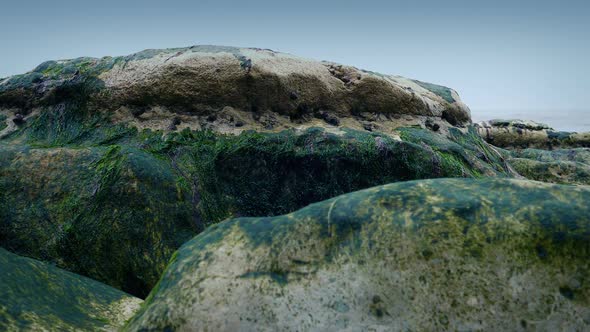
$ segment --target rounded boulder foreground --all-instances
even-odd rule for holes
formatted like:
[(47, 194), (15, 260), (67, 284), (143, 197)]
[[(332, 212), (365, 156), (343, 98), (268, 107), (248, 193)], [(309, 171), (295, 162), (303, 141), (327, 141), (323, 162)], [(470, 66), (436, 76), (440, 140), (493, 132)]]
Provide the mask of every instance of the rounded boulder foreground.
[(139, 308), (143, 300), (125, 293), (94, 280), (60, 269), (50, 264), (25, 257), (19, 256), (0, 248), (0, 331), (117, 331)]
[(396, 183), (352, 193), (314, 204), (288, 215), (266, 218), (240, 218), (218, 224), (188, 242), (178, 251), (159, 283), (136, 316), (126, 326), (127, 330), (231, 331), (348, 331), (371, 330), (590, 330), (590, 205), (590, 187), (553, 185), (523, 180), (500, 180), (438, 179)]

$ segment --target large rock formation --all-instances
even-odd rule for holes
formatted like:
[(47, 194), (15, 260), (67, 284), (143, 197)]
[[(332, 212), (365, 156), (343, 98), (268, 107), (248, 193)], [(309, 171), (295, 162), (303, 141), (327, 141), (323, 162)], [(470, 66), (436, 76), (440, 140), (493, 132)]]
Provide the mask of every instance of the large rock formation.
[(395, 76), (382, 75), (328, 62), (319, 62), (269, 50), (211, 46), (194, 47), (162, 50), (148, 50), (125, 57), (85, 58), (70, 60), (45, 62), (31, 72), (0, 80), (0, 109), (24, 116), (35, 111), (58, 112), (65, 104), (82, 103), (95, 111), (106, 111), (113, 121), (131, 122), (141, 128), (211, 128), (221, 131), (239, 132), (246, 129), (267, 130), (280, 130), (298, 125), (309, 126), (323, 122), (333, 125), (343, 122), (352, 127), (364, 128), (374, 123), (382, 128), (393, 128), (395, 124), (424, 122), (428, 117), (454, 125), (470, 123), (469, 110), (460, 100), (456, 92), (445, 87)]
[(309, 206), (292, 214), (271, 218), (242, 218), (224, 222), (212, 227), (183, 246), (178, 252), (142, 309), (126, 328), (131, 331), (148, 330), (254, 330), (262, 331), (413, 330), (590, 330), (590, 266), (587, 261), (590, 247), (590, 187), (561, 186), (521, 180), (475, 180), (441, 179), (397, 183), (348, 194)]
[(28, 258), (18, 256), (0, 248), (0, 330), (5, 331), (114, 331), (123, 325), (141, 305), (141, 300), (93, 280), (64, 271), (45, 263)]
[(507, 163), (519, 174), (530, 179), (555, 183), (580, 184), (590, 184), (590, 133), (558, 132), (547, 125), (533, 121), (511, 120), (492, 120), (474, 124), (474, 129), (490, 144), (510, 150), (502, 152), (507, 156)]
[(268, 50), (207, 46), (147, 51), (124, 57), (86, 58), (45, 62), (29, 73), (0, 80), (0, 234), (0, 246), (17, 253), (41, 259), (142, 297), (154, 286), (174, 250), (206, 226), (232, 216), (266, 216), (283, 214), (340, 194), (390, 182), (436, 177), (512, 176), (516, 174), (505, 161), (506, 155), (485, 144), (472, 130), (454, 128), (470, 122), (469, 111), (452, 89), (396, 76), (388, 76), (326, 62), (318, 62)]
[(169, 258), (178, 247), (198, 232), (192, 218), (193, 208), (189, 191), (180, 189), (177, 183), (178, 176), (166, 161), (159, 160), (147, 152), (123, 146), (76, 148), (34, 148), (16, 145), (0, 147), (0, 246), (17, 253), (51, 262), (70, 271), (85, 275), (138, 296), (144, 296), (158, 279)]
[(590, 185), (590, 148), (576, 148), (574, 149), (558, 149), (549, 151), (536, 149), (526, 149), (513, 151), (507, 160), (514, 170), (527, 178), (540, 181), (556, 183), (579, 184)]
[[(46, 62), (27, 74), (0, 79), (0, 247), (95, 279), (142, 298), (156, 285), (175, 249), (207, 227), (232, 217), (281, 215), (347, 192), (393, 182), (442, 177), (523, 177), (561, 183), (589, 184), (587, 151), (580, 149), (567, 154), (502, 149), (486, 143), (470, 123), (469, 109), (460, 101), (456, 92), (448, 88), (397, 76), (388, 76), (327, 62), (318, 62), (268, 50), (205, 46), (147, 51), (124, 57), (86, 58)], [(370, 309), (383, 316), (379, 296)], [(18, 307), (20, 302), (8, 299), (5, 307), (12, 311), (11, 303)], [(245, 279), (259, 276), (254, 268)], [(270, 273), (282, 283), (283, 274)], [(338, 311), (351, 306), (337, 304)], [(66, 323), (55, 323), (60, 330)]]
[[(143, 298), (156, 283), (174, 251), (206, 226), (233, 216), (266, 216), (288, 213), (312, 203), (352, 191), (390, 182), (437, 177), (513, 176), (512, 172), (501, 153), (488, 146), (472, 131), (465, 133), (452, 128), (448, 138), (424, 129), (414, 128), (399, 129), (397, 139), (381, 134), (343, 129), (336, 133), (317, 128), (298, 133), (288, 131), (277, 134), (243, 133), (238, 136), (186, 131), (162, 137), (161, 133), (114, 130), (105, 124), (63, 146), (53, 144), (64, 136), (54, 136), (53, 121), (38, 119), (13, 140), (27, 140), (27, 144), (0, 144), (0, 245), (14, 252), (52, 262), (65, 269), (88, 276)], [(77, 130), (78, 126), (65, 119), (54, 124)], [(107, 135), (112, 131), (117, 134), (113, 139)]]
[(492, 120), (487, 122), (481, 122), (474, 124), (481, 136), (489, 143), (499, 147), (514, 149), (534, 148), (541, 149), (568, 148), (590, 147), (590, 133), (583, 133), (556, 131), (548, 125), (532, 121), (512, 120)]

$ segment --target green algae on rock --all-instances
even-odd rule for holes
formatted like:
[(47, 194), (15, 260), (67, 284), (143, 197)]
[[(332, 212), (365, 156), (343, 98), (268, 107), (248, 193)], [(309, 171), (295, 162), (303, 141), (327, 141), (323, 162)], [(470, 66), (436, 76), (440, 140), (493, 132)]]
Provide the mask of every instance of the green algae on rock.
[(42, 149), (18, 146), (0, 147), (0, 246), (20, 254), (52, 262), (68, 270), (88, 276), (138, 296), (144, 296), (158, 279), (170, 256), (183, 243), (196, 234), (196, 228), (193, 224), (190, 201), (187, 193), (178, 188), (176, 176), (168, 163), (140, 150), (118, 146), (86, 148), (52, 148)]
[(486, 122), (482, 122), (474, 124), (480, 135), (489, 143), (499, 147), (511, 149), (522, 149), (529, 148), (542, 149), (590, 147), (590, 133), (583, 133), (556, 131), (545, 124), (539, 123), (533, 121), (511, 120), (493, 120)]
[(590, 265), (587, 258), (590, 253), (590, 187), (554, 185), (525, 180), (477, 179), (437, 179), (395, 183), (349, 194), (311, 205), (291, 214), (270, 218), (241, 218), (216, 224), (184, 245), (176, 254), (159, 283), (136, 316), (126, 326), (126, 330), (283, 330), (459, 330), (514, 330), (524, 327), (541, 330), (586, 330), (590, 328)]
[(512, 157), (508, 159), (508, 163), (520, 174), (530, 179), (540, 181), (556, 183), (590, 185), (590, 149), (586, 148), (576, 148), (574, 149), (557, 149), (548, 151), (546, 150), (532, 149), (516, 150), (511, 152)]
[(191, 47), (160, 50), (148, 50), (124, 57), (84, 58), (45, 62), (30, 72), (0, 80), (0, 110), (9, 109), (25, 115), (35, 110), (50, 112), (58, 105), (74, 101), (87, 103), (94, 112), (107, 112), (115, 122), (133, 122), (140, 126), (156, 127), (163, 117), (168, 122), (177, 117), (192, 129), (199, 129), (215, 121), (215, 116), (231, 113), (227, 118), (235, 121), (227, 128), (217, 122), (213, 126), (222, 130), (240, 131), (246, 129), (264, 130), (305, 125), (319, 119), (330, 119), (328, 123), (338, 123), (340, 118), (362, 127), (366, 122), (379, 123), (370, 117), (378, 114), (384, 118), (410, 116), (413, 122), (420, 122), (419, 117), (429, 117), (457, 125), (470, 124), (470, 110), (452, 89), (432, 84), (419, 82), (398, 76), (383, 75), (329, 62), (321, 62), (263, 49), (201, 45)]
[(65, 271), (48, 264), (32, 259), (18, 256), (0, 248), (0, 330), (5, 331), (112, 331), (116, 330), (124, 324), (140, 306), (141, 300), (115, 289), (88, 278)]
[(438, 177), (457, 177), (512, 176), (503, 157), (472, 131), (451, 130), (449, 138), (419, 127), (399, 129), (400, 140), (379, 133), (342, 129), (334, 133), (322, 128), (311, 128), (300, 132), (260, 133), (249, 131), (236, 136), (204, 131), (185, 131), (169, 133), (136, 130), (86, 115), (52, 116), (47, 114), (30, 121), (0, 144), (0, 245), (16, 253), (55, 263), (60, 267), (90, 277), (137, 296), (145, 297), (158, 280), (173, 252), (183, 243), (197, 234), (206, 226), (234, 216), (273, 216), (291, 212), (312, 203), (349, 192), (391, 182)]

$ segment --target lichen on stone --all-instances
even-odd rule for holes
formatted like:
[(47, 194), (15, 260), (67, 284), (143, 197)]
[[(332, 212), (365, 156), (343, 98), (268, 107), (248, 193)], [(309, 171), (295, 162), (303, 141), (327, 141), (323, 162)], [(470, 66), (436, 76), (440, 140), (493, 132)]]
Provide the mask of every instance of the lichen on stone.
[(589, 251), (590, 211), (586, 202), (590, 197), (589, 187), (560, 186), (525, 180), (473, 179), (439, 179), (403, 182), (377, 187), (341, 196), (309, 206), (292, 214), (271, 218), (240, 218), (221, 223), (184, 244), (162, 277), (159, 288), (149, 296), (151, 300), (125, 327), (129, 331), (172, 328), (182, 330), (217, 329), (298, 330), (332, 328), (336, 322), (342, 329), (361, 330), (369, 329), (456, 330), (468, 329), (513, 330), (524, 322), (538, 329), (552, 329), (557, 326), (583, 330), (588, 328), (590, 289), (587, 277), (589, 269), (586, 259)]

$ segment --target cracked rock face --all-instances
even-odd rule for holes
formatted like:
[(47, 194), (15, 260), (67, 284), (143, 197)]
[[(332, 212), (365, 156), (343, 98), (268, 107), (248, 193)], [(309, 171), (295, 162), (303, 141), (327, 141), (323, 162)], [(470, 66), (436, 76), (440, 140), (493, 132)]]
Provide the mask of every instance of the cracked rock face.
[(283, 128), (309, 122), (323, 112), (330, 115), (319, 118), (328, 119), (326, 124), (338, 126), (342, 120), (351, 118), (357, 121), (370, 121), (364, 113), (391, 116), (429, 117), (446, 121), (451, 125), (470, 124), (470, 111), (453, 89), (396, 76), (383, 75), (333, 63), (315, 61), (269, 50), (202, 45), (185, 48), (158, 50), (148, 50), (124, 57), (86, 58), (45, 62), (31, 72), (0, 80), (0, 109), (11, 109), (26, 115), (33, 109), (41, 107), (50, 112), (58, 103), (87, 103), (94, 111), (105, 111), (114, 116), (113, 121), (135, 122), (138, 127), (150, 127), (139, 114), (152, 119), (155, 115), (169, 113), (165, 127), (170, 127), (170, 121), (180, 114), (192, 129), (199, 129), (207, 121), (201, 121), (225, 109), (235, 112), (246, 118), (241, 125), (231, 124), (244, 129), (268, 129), (270, 121), (260, 122), (260, 118), (278, 118)]
[(143, 308), (128, 324), (127, 330), (255, 330), (267, 331), (450, 330), (587, 330), (590, 326), (590, 266), (587, 258), (590, 251), (589, 188), (553, 185), (523, 180), (493, 180), (439, 179), (390, 184), (337, 197), (280, 217), (266, 218), (238, 218), (212, 227), (183, 246), (177, 253)]

